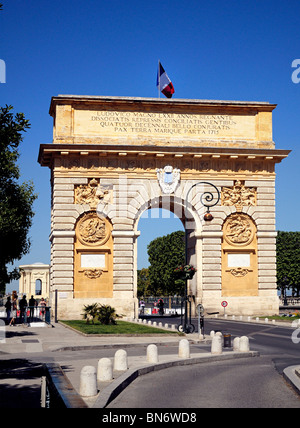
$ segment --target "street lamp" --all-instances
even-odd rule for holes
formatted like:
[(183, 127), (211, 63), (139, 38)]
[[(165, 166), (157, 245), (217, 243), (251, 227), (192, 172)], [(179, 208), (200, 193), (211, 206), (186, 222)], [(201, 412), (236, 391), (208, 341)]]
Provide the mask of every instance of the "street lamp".
[[(203, 217), (204, 221), (212, 221), (213, 217), (209, 209), (214, 206), (219, 202), (220, 198), (220, 193), (216, 186), (209, 182), (202, 181), (196, 183), (191, 186), (187, 193), (185, 203), (185, 265), (189, 264), (188, 263), (188, 250), (187, 213), (187, 207), (189, 195), (193, 188), (199, 185), (204, 185), (209, 186), (213, 189), (211, 191), (205, 190), (200, 196), (200, 202), (207, 210)], [(185, 288), (184, 303), (185, 311), (183, 324), (180, 325), (180, 331), (187, 333), (191, 333), (194, 331), (194, 327), (191, 323), (191, 315), (188, 323), (188, 281), (187, 276), (185, 279)], [(216, 196), (212, 193), (214, 189), (216, 193)], [(191, 301), (189, 303), (191, 306)]]

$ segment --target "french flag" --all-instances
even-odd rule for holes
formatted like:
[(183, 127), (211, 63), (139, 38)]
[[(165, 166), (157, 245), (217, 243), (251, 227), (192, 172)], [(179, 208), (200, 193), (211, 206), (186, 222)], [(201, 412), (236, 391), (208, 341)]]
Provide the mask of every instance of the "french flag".
[(159, 60), (158, 66), (157, 79), (157, 86), (160, 92), (161, 91), (167, 98), (171, 98), (175, 91), (172, 83), (161, 64)]

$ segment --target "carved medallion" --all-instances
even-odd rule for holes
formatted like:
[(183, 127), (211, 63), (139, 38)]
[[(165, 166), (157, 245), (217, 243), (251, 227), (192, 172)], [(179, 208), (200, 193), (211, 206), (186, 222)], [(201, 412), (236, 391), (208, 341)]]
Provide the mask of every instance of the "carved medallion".
[(83, 244), (90, 245), (96, 245), (98, 246), (104, 244), (107, 240), (109, 236), (109, 230), (104, 219), (100, 218), (96, 213), (92, 212), (93, 213), (88, 213), (83, 216), (79, 221), (78, 228), (78, 238)]
[(100, 185), (96, 179), (92, 179), (87, 185), (80, 185), (75, 188), (75, 204), (89, 204), (91, 209), (96, 209), (97, 206), (100, 200), (104, 198), (109, 192), (109, 190), (104, 188)]
[(250, 188), (245, 186), (240, 180), (236, 180), (233, 187), (222, 187), (222, 205), (226, 206), (230, 206), (235, 205), (238, 211), (244, 206), (256, 206), (256, 188)]
[(224, 225), (224, 237), (227, 242), (232, 245), (242, 246), (247, 245), (251, 243), (254, 237), (255, 229), (253, 222), (249, 216), (245, 214), (236, 213), (229, 216)]
[(165, 194), (169, 194), (174, 193), (175, 190), (180, 180), (180, 170), (172, 167), (173, 166), (168, 165), (163, 168), (157, 169), (157, 175), (158, 181), (163, 193)]

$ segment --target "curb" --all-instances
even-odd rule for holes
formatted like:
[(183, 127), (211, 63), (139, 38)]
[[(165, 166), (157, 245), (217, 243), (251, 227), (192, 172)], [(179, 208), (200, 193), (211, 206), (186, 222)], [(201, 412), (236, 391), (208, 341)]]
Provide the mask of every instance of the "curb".
[[(129, 343), (125, 344), (112, 344), (92, 345), (88, 345), (70, 346), (51, 348), (51, 352), (72, 351), (87, 350), (108, 349), (120, 349), (120, 347), (125, 348), (140, 347), (138, 348), (146, 347), (150, 344), (148, 343)], [(178, 342), (156, 343), (157, 342), (153, 341), (150, 343), (154, 343), (158, 346), (174, 346), (178, 345)]]
[(290, 366), (284, 369), (283, 372), (283, 376), (286, 381), (293, 387), (296, 392), (300, 395), (300, 377), (296, 374), (296, 370), (299, 370), (300, 366), (298, 365), (294, 365), (296, 366)]

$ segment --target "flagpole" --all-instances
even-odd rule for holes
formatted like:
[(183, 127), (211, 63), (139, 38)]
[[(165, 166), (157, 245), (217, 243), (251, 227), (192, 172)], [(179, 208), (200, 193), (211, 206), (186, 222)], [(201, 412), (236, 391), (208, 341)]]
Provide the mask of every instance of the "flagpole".
[(160, 99), (160, 60), (158, 60), (158, 93)]

